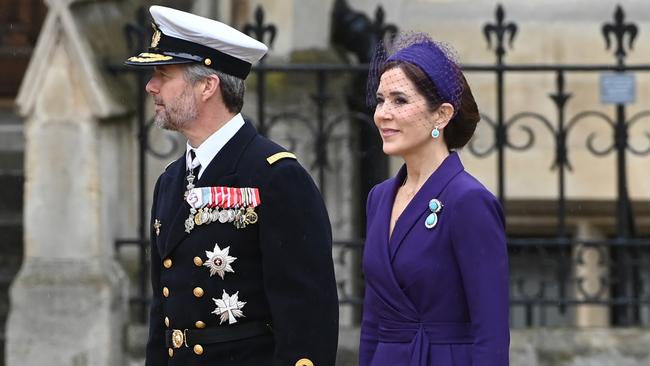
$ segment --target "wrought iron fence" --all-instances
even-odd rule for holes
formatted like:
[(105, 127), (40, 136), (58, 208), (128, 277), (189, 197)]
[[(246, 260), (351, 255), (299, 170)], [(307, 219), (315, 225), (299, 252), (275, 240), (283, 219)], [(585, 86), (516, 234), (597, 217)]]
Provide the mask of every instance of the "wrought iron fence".
[[(507, 21), (504, 8), (497, 6), (494, 21), (483, 26), (483, 33), (495, 56), (494, 64), (463, 64), (464, 72), (493, 75), (495, 79), (495, 116), (483, 114), (482, 119), (491, 131), (492, 143), (481, 148), (473, 139), (466, 150), (478, 157), (495, 156), (496, 194), (508, 210), (511, 200), (505, 195), (509, 174), (506, 170), (505, 157), (508, 151), (523, 153), (534, 149), (537, 136), (530, 124), (539, 124), (554, 142), (552, 171), (557, 175), (557, 197), (551, 200), (555, 207), (554, 229), (544, 237), (533, 235), (509, 235), (508, 242), (511, 265), (511, 304), (514, 326), (570, 324), (580, 306), (597, 305), (605, 308), (612, 325), (650, 325), (650, 238), (637, 236), (628, 190), (626, 157), (630, 154), (645, 157), (650, 156), (650, 147), (644, 149), (631, 145), (628, 131), (632, 126), (648, 120), (650, 109), (629, 116), (626, 104), (616, 105), (614, 117), (596, 110), (586, 110), (568, 116), (567, 107), (573, 95), (567, 88), (567, 78), (575, 74), (597, 74), (607, 71), (622, 74), (650, 72), (650, 64), (629, 65), (625, 62), (639, 33), (637, 25), (625, 21), (625, 13), (621, 7), (615, 8), (613, 20), (602, 25), (605, 48), (614, 52), (615, 62), (611, 64), (509, 64), (504, 61), (508, 48), (512, 46), (520, 28), (515, 22)], [(257, 102), (255, 123), (262, 134), (273, 135), (273, 130), (286, 123), (298, 123), (308, 130), (308, 134), (290, 138), (288, 142), (302, 141), (312, 152), (313, 159), (307, 163), (323, 193), (328, 193), (328, 173), (335, 169), (329, 161), (334, 140), (340, 138), (333, 132), (341, 126), (347, 126), (347, 142), (361, 172), (355, 189), (359, 200), (355, 215), (362, 217), (367, 189), (386, 177), (387, 169), (372, 122), (371, 112), (352, 98), (354, 91), (346, 96), (344, 112), (333, 111), (331, 81), (342, 76), (348, 78), (351, 90), (362, 87), (368, 64), (309, 64), (269, 65), (263, 62), (254, 69)], [(567, 139), (579, 124), (588, 120), (603, 123), (611, 128), (613, 138), (606, 148), (595, 146), (596, 135), (589, 135), (585, 142), (587, 151), (596, 156), (615, 154), (617, 187), (614, 212), (616, 224), (613, 235), (601, 240), (577, 240), (567, 218), (569, 201), (566, 192), (566, 175), (573, 170)], [(138, 84), (139, 175), (138, 238), (119, 240), (116, 245), (136, 244), (140, 249), (139, 293), (131, 300), (140, 307), (139, 318), (146, 322), (148, 258), (147, 254), (146, 153), (164, 158), (164, 153), (154, 151), (147, 140), (151, 124), (144, 114), (146, 72), (112, 65), (113, 71), (134, 73)], [(521, 112), (510, 116), (506, 114), (507, 92), (506, 75), (547, 74), (554, 78), (555, 88), (548, 95), (556, 110), (556, 116), (550, 117), (534, 111)], [(311, 90), (304, 90), (305, 84), (297, 85), (310, 95), (311, 115), (297, 112), (270, 113), (267, 102), (268, 80), (273, 74), (292, 75), (300, 74), (313, 81)], [(353, 50), (347, 45), (348, 50), (356, 52), (359, 60), (365, 61), (376, 41), (398, 29), (393, 25), (385, 24), (383, 9), (378, 7), (374, 20), (347, 7), (344, 1), (337, 1), (336, 18), (355, 23), (350, 29), (364, 29), (360, 34), (333, 34), (334, 38), (363, 39), (363, 47)], [(363, 219), (348, 240), (339, 240), (334, 243), (336, 251), (335, 261), (341, 266), (353, 267), (353, 274), (358, 275), (358, 258), (363, 246)], [(278, 33), (277, 27), (265, 23), (263, 9), (257, 8), (254, 22), (243, 30), (270, 45)], [(362, 295), (357, 286), (349, 286), (350, 277), (339, 283), (341, 304), (361, 305)], [(125, 30), (135, 51), (143, 49), (147, 38), (147, 28), (131, 25)], [(579, 268), (590, 263), (598, 270), (585, 276)], [(516, 127), (526, 136), (523, 142), (516, 141), (512, 135)], [(144, 12), (140, 12), (136, 25), (146, 24)], [(365, 95), (363, 89), (355, 94)]]

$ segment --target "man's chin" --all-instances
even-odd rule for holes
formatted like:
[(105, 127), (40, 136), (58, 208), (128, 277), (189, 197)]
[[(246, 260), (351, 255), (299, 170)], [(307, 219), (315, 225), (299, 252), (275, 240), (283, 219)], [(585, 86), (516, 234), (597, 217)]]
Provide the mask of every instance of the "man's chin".
[(166, 130), (173, 131), (177, 131), (178, 129), (176, 125), (172, 123), (168, 120), (163, 120), (156, 118), (155, 117), (154, 122), (155, 126), (161, 129)]

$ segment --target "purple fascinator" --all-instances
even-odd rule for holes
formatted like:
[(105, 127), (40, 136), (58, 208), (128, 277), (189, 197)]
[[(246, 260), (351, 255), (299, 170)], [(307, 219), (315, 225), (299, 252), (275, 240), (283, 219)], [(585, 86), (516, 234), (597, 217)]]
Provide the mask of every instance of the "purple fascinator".
[(410, 63), (420, 68), (428, 77), (435, 87), (441, 103), (446, 102), (452, 105), (456, 114), (460, 107), (460, 102), (463, 89), (462, 76), (459, 65), (456, 60), (455, 53), (451, 47), (440, 42), (433, 41), (427, 34), (412, 32), (399, 34), (392, 42), (386, 42), (378, 44), (375, 54), (370, 64), (367, 88), (367, 105), (373, 109), (376, 105), (376, 93), (378, 88), (382, 70), (387, 63), (393, 61), (402, 61)]

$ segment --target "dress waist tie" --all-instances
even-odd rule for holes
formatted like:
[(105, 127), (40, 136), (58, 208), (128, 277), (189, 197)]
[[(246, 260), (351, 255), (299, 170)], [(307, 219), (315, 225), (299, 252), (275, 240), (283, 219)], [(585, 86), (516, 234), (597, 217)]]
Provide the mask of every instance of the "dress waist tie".
[(418, 322), (397, 320), (381, 319), (378, 326), (379, 334), (379, 341), (385, 343), (410, 343), (411, 359), (409, 365), (414, 366), (426, 365), (428, 363), (429, 349), (431, 344), (473, 344), (473, 337), (471, 329), (471, 323), (435, 322)]

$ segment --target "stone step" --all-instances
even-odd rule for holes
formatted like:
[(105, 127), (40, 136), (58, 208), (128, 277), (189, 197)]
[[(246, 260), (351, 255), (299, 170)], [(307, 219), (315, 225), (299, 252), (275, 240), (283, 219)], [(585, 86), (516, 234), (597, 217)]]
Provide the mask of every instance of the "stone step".
[[(4, 365), (4, 349), (6, 338), (6, 323), (8, 315), (10, 299), (9, 298), (9, 287), (19, 269), (20, 263), (15, 263), (7, 266), (5, 263), (7, 257), (15, 258), (14, 255), (6, 256), (4, 248), (4, 244), (0, 250), (3, 254), (0, 261), (0, 366)], [(20, 245), (20, 257), (22, 257), (22, 245)], [(0, 227), (1, 232), (5, 230), (1, 225)]]
[(11, 108), (0, 108), (0, 254), (0, 305), (0, 366), (4, 365), (4, 349), (6, 337), (5, 329), (9, 308), (9, 287), (20, 267), (23, 255), (23, 238), (22, 217), (24, 172), (24, 153), (25, 143), (23, 123)]
[(22, 171), (14, 170), (0, 170), (0, 215), (21, 215), (23, 205), (24, 177)]
[(0, 151), (20, 151), (24, 150), (25, 142), (23, 125), (14, 123), (8, 123), (4, 122), (0, 122)]
[(11, 215), (7, 213), (0, 215), (0, 253), (3, 253), (0, 257), (0, 366), (4, 365), (4, 348), (6, 337), (5, 329), (9, 308), (9, 288), (22, 263), (23, 251), (23, 238), (22, 219), (21, 215)]
[(12, 104), (8, 105), (5, 103), (0, 103), (0, 125), (19, 124), (23, 124), (23, 119), (15, 113), (16, 111)]
[(0, 275), (0, 293), (3, 293), (0, 296), (0, 325), (3, 330), (8, 315), (9, 305), (9, 297), (8, 295), (9, 291), (9, 287), (17, 271), (3, 271), (6, 273)]
[(23, 252), (23, 229), (21, 221), (21, 216), (16, 217), (15, 215), (0, 215), (0, 253), (3, 253), (0, 257), (0, 282), (1, 282), (9, 278), (7, 273), (16, 272), (22, 262)]
[[(0, 173), (5, 171), (14, 172), (24, 172), (24, 152), (21, 150), (0, 150)], [(0, 149), (2, 149), (2, 145), (0, 145)]]

